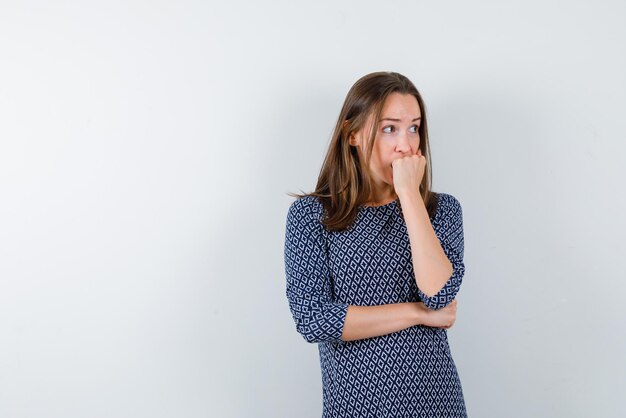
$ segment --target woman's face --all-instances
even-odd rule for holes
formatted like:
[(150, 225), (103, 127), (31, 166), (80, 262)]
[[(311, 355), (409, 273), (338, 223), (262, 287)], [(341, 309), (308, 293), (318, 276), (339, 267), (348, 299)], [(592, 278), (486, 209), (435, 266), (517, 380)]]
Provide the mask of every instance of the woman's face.
[[(420, 145), (419, 128), (421, 121), (421, 112), (416, 98), (411, 94), (392, 93), (384, 103), (378, 124), (369, 167), (372, 179), (377, 189), (393, 187), (393, 176), (392, 161), (410, 155), (416, 154)], [(367, 151), (368, 135), (372, 125), (374, 115), (370, 115), (363, 128), (350, 136), (350, 144), (358, 147), (360, 156), (363, 162)]]

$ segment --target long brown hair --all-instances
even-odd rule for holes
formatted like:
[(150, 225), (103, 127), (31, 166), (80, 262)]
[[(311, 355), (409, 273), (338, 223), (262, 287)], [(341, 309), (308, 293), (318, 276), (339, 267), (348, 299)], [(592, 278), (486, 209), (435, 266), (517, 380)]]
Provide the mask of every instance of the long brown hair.
[[(421, 123), (418, 131), (420, 139), (419, 149), (426, 159), (426, 167), (420, 187), (420, 192), (431, 219), (436, 211), (437, 195), (431, 191), (431, 181), (432, 175), (425, 105), (420, 94), (414, 85), (407, 77), (395, 72), (374, 72), (361, 77), (349, 90), (336, 123), (327, 153), (322, 166), (314, 192), (303, 194), (290, 193), (293, 197), (315, 196), (322, 202), (326, 215), (322, 222), (329, 231), (340, 231), (350, 227), (353, 223), (359, 207), (369, 200), (372, 189), (371, 176), (368, 169), (380, 117), (384, 103), (388, 96), (393, 93), (410, 94), (416, 98), (421, 112)], [(357, 149), (349, 144), (349, 134), (359, 131), (365, 124), (369, 114), (374, 114), (374, 122), (370, 130), (365, 163), (360, 161)]]

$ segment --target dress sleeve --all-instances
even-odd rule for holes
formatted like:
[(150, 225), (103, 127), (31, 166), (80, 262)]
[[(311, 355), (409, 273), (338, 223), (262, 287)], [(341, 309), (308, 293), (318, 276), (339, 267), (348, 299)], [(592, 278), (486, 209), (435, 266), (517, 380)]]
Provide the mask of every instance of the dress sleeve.
[(451, 195), (440, 193), (438, 205), (435, 217), (432, 223), (437, 236), (444, 251), (453, 266), (453, 272), (451, 276), (442, 288), (438, 293), (430, 297), (426, 295), (418, 288), (418, 294), (420, 298), (428, 308), (435, 310), (443, 308), (452, 302), (456, 296), (460, 288), (465, 271), (465, 267), (463, 259), (464, 253), (464, 241), (462, 208), (458, 200)]
[(290, 309), (298, 331), (306, 341), (313, 343), (322, 342), (336, 342), (341, 340), (348, 304), (333, 302), (333, 293), (331, 285), (329, 265), (325, 242), (323, 226), (320, 221), (320, 213), (321, 203), (313, 200), (308, 197), (304, 197), (297, 200), (290, 206), (287, 217), (284, 253), (286, 280), (286, 293)]

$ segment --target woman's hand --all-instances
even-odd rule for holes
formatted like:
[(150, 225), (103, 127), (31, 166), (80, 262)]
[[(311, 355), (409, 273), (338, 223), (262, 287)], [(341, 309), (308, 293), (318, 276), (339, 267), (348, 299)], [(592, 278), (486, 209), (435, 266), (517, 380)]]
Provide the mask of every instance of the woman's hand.
[(426, 158), (421, 154), (421, 150), (418, 149), (417, 154), (404, 157), (397, 159), (392, 162), (394, 190), (398, 196), (407, 193), (415, 193), (419, 195), (419, 189), (425, 170), (426, 162)]
[(443, 308), (436, 310), (429, 310), (422, 302), (418, 302), (417, 306), (420, 313), (420, 325), (447, 329), (454, 325), (456, 317), (457, 302), (455, 298), (450, 304)]

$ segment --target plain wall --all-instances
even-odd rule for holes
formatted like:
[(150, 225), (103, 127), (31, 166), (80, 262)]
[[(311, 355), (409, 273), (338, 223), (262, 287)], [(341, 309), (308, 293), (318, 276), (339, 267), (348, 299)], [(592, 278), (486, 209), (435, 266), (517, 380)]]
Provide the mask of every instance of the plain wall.
[(335, 120), (348, 89), (361, 75), (378, 70), (400, 71), (414, 81), (425, 99), (432, 151), (434, 189), (456, 196), (464, 210), (466, 276), (459, 297), (457, 322), (448, 335), (471, 417), (626, 417), (626, 319), (624, 270), (626, 117), (626, 4), (622, 1), (321, 1), (314, 2), (108, 1), (1, 2), (0, 11), (0, 416), (10, 418), (157, 417), (320, 417), (321, 381), (317, 348), (297, 334), (286, 300), (283, 252), (286, 212), (293, 199), (285, 193), (313, 190)]

